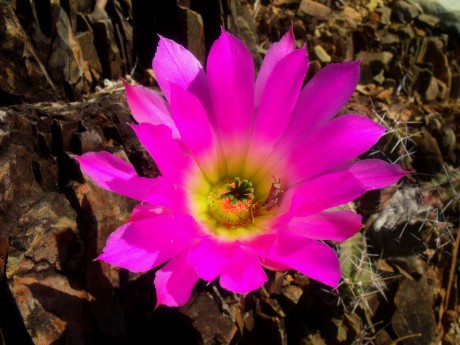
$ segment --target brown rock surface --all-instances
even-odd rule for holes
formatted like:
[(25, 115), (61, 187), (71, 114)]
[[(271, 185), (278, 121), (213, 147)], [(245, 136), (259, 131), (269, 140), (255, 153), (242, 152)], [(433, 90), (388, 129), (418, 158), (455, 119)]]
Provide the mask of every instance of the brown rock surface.
[(432, 297), (430, 288), (424, 279), (417, 281), (408, 279), (404, 279), (397, 292), (395, 298), (395, 302), (397, 309), (392, 319), (392, 326), (399, 338), (408, 337), (403, 341), (409, 345), (429, 345), (435, 342), (436, 325), (434, 313), (432, 306)]
[[(0, 3), (0, 56), (2, 56), (2, 64), (0, 70), (0, 105), (14, 103), (24, 98), (31, 101), (37, 101), (41, 99), (58, 99), (59, 97), (55, 84), (51, 79), (46, 68), (46, 62), (41, 60), (37, 52), (31, 43), (15, 14), (10, 1), (2, 0)], [(29, 85), (35, 85), (32, 89)]]
[(331, 9), (324, 5), (318, 2), (311, 0), (302, 0), (300, 4), (299, 11), (302, 14), (308, 15), (320, 19), (327, 19), (331, 12)]

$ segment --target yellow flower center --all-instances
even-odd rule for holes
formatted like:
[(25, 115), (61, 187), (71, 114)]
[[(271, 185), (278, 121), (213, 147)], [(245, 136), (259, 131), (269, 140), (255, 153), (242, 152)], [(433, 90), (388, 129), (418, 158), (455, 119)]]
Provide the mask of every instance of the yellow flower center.
[(257, 205), (253, 202), (254, 196), (254, 190), (251, 182), (237, 178), (235, 178), (235, 182), (215, 187), (208, 196), (208, 200), (209, 212), (214, 219), (220, 224), (230, 229), (238, 227), (245, 226), (254, 222), (254, 218), (257, 213)]
[(280, 197), (282, 192), (279, 180), (270, 181), (264, 181), (254, 180), (258, 183), (253, 185), (250, 181), (238, 177), (232, 180), (226, 178), (217, 183), (212, 184), (207, 181), (202, 181), (193, 188), (196, 192), (190, 194), (191, 198), (189, 205), (194, 216), (203, 226), (206, 231), (224, 241), (231, 241), (248, 239), (266, 232), (273, 220), (273, 216), (278, 212)]

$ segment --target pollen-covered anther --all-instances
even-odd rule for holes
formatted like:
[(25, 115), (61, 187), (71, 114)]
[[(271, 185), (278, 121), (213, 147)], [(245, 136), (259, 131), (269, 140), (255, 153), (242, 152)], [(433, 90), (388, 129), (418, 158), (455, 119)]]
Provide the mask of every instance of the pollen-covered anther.
[(221, 224), (230, 228), (248, 225), (253, 222), (256, 212), (254, 200), (254, 189), (252, 184), (253, 183), (245, 179), (242, 180), (237, 176), (234, 181), (234, 182), (215, 187), (208, 197), (209, 210), (214, 219)]

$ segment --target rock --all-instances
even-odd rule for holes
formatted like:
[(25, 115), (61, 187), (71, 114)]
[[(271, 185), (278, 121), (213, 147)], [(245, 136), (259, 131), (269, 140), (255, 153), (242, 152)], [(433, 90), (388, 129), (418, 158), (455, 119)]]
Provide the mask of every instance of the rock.
[(12, 2), (4, 0), (0, 0), (0, 55), (2, 58), (0, 68), (0, 90), (2, 94), (0, 98), (0, 105), (12, 104), (26, 100), (29, 101), (38, 101), (44, 99), (54, 100), (59, 99), (61, 95), (54, 83), (51, 79), (46, 68), (46, 61), (41, 60), (36, 50), (31, 44), (27, 36), (15, 14), (12, 7)]
[(393, 58), (393, 54), (389, 52), (360, 52), (357, 57), (357, 59), (361, 59), (361, 71), (360, 82), (364, 84), (376, 82), (381, 85), (385, 80), (384, 72), (384, 68), (388, 67)]
[[(60, 8), (58, 20), (56, 24), (56, 37), (51, 48), (52, 52), (49, 59), (48, 64), (51, 75), (56, 82), (63, 87), (62, 92), (66, 95), (69, 100), (81, 100), (83, 93), (89, 91), (88, 86), (88, 80), (84, 77), (83, 58), (78, 43), (73, 33), (68, 16), (64, 10)], [(65, 83), (70, 87), (63, 88)]]
[(100, 151), (104, 148), (102, 139), (98, 132), (94, 130), (88, 130), (90, 131), (85, 131), (81, 133), (74, 133), (71, 140), (71, 147), (72, 151), (80, 153), (92, 151)]
[(181, 308), (184, 315), (194, 320), (193, 325), (198, 332), (204, 344), (230, 344), (237, 331), (237, 326), (228, 318), (221, 314), (218, 306), (213, 298), (208, 293), (200, 293), (187, 304), (188, 305)]
[(402, 40), (403, 39), (410, 39), (414, 37), (415, 35), (414, 31), (412, 28), (412, 26), (406, 25), (405, 26), (401, 26), (397, 27), (397, 31), (396, 32)]
[(114, 31), (115, 41), (120, 52), (120, 56), (123, 72), (128, 73), (131, 71), (135, 63), (135, 57), (133, 53), (133, 45), (134, 47), (133, 36), (134, 32), (133, 27), (133, 22), (132, 5), (124, 0), (110, 2), (108, 9), (112, 23), (114, 27)]
[(96, 49), (94, 45), (94, 33), (86, 17), (80, 14), (77, 17), (77, 25), (78, 31), (75, 37), (80, 47), (82, 54), (85, 74), (85, 78), (90, 82), (94, 84), (101, 80), (102, 74), (102, 66), (99, 59)]
[(416, 3), (428, 14), (435, 16), (440, 19), (439, 25), (441, 26), (450, 32), (460, 35), (460, 7), (458, 1), (442, 0), (416, 0)]
[(390, 23), (392, 10), (391, 9), (391, 8), (385, 6), (375, 10), (375, 12), (379, 13), (380, 15), (380, 22), (382, 25), (386, 25)]
[(296, 19), (293, 23), (294, 36), (297, 37), (305, 37), (306, 35), (306, 29), (305, 25), (302, 20)]
[(300, 4), (301, 0), (281, 0), (284, 1), (287, 7), (292, 8), (298, 8), (299, 4)]
[(256, 67), (260, 67), (262, 61), (258, 49), (258, 38), (257, 29), (254, 16), (251, 10), (245, 3), (237, 1), (228, 1), (231, 15), (228, 19), (230, 23), (229, 27), (229, 31), (233, 33), (242, 40), (249, 49), (253, 57)]
[(287, 336), (284, 321), (283, 319), (269, 315), (268, 315), (261, 311), (258, 311), (255, 318), (255, 323), (253, 331), (249, 338), (254, 342), (258, 342), (262, 344), (274, 344), (287, 345)]
[(435, 175), (441, 171), (444, 163), (442, 153), (436, 140), (425, 128), (422, 128), (421, 135), (414, 137), (414, 142), (417, 147), (417, 151), (414, 156), (414, 160), (413, 165), (418, 171), (431, 175)]
[(447, 98), (448, 94), (447, 86), (441, 81), (436, 79), (435, 77), (431, 77), (427, 88), (426, 89), (422, 94), (423, 100), (426, 102), (431, 102), (437, 100), (442, 100)]
[(348, 6), (344, 6), (341, 14), (348, 19), (351, 23), (355, 23), (355, 25), (362, 22), (362, 17), (360, 13), (355, 9), (352, 7)]
[(0, 174), (0, 211), (4, 212), (8, 210), (10, 206), (14, 199), (14, 188), (11, 182), (11, 178), (12, 168), (15, 169), (14, 162), (10, 162), (7, 158), (12, 158), (15, 156), (11, 154), (11, 156), (3, 158), (1, 161)]
[(100, 60), (102, 65), (103, 73), (103, 77), (109, 79), (117, 79), (122, 76), (122, 66), (120, 56), (120, 51), (115, 40), (113, 24), (106, 14), (102, 15), (103, 11), (101, 10), (97, 12), (93, 12), (91, 16), (88, 16), (89, 19), (94, 32), (94, 43)]
[[(9, 224), (0, 230), (0, 261), (4, 261), (4, 245), (8, 246), (8, 258), (6, 264), (6, 274), (9, 291), (22, 319), (25, 334), (29, 334), (34, 343), (47, 343), (52, 340), (67, 343), (92, 342), (95, 336), (116, 340), (123, 334), (131, 332), (124, 319), (125, 311), (121, 306), (121, 301), (113, 298), (115, 289), (124, 285), (119, 269), (92, 260), (101, 252), (108, 235), (127, 218), (133, 206), (133, 201), (101, 189), (90, 182), (85, 183), (79, 170), (65, 152), (72, 150), (72, 139), (76, 134), (91, 133), (90, 143), (98, 136), (97, 145), (105, 147), (109, 141), (99, 126), (106, 127), (114, 123), (125, 125), (130, 118), (125, 105), (117, 108), (124, 96), (115, 94), (84, 105), (76, 102), (72, 105), (50, 103), (46, 105), (27, 106), (14, 110), (8, 109), (8, 115), (0, 118), (0, 128), (11, 136), (10, 145), (0, 151), (0, 162), (9, 161), (1, 166), (5, 172), (0, 179), (11, 202), (1, 204), (8, 212), (0, 212), (0, 224)], [(120, 141), (134, 133), (118, 129)], [(153, 289), (150, 279), (148, 288)], [(6, 298), (2, 291), (1, 301)], [(12, 239), (5, 243), (4, 237)]]
[(361, 65), (366, 66), (375, 66), (379, 68), (382, 68), (386, 66), (391, 62), (393, 58), (393, 54), (389, 52), (361, 52), (357, 55), (357, 59), (362, 59)]
[(438, 17), (421, 13), (417, 18), (417, 22), (420, 26), (425, 27), (434, 28), (439, 24), (440, 20)]
[(373, 80), (378, 84), (380, 85), (384, 83), (385, 79), (384, 75), (384, 71), (382, 69), (379, 73), (373, 76)]
[(299, 5), (301, 0), (275, 0), (274, 3), (276, 6), (293, 8), (297, 8)]
[(415, 62), (419, 64), (427, 63), (431, 65), (431, 71), (434, 76), (441, 81), (450, 89), (452, 76), (449, 66), (449, 61), (445, 53), (445, 44), (440, 38), (434, 37), (428, 38), (422, 38), (415, 46), (418, 48), (416, 54)]
[(286, 311), (287, 314), (289, 314), (294, 310), (300, 299), (303, 294), (303, 290), (301, 287), (293, 285), (288, 285), (283, 287), (281, 292), (281, 296), (278, 298), (282, 307), (282, 310)]
[(392, 318), (392, 327), (398, 337), (406, 337), (404, 343), (410, 345), (429, 345), (434, 342), (437, 328), (434, 313), (432, 306), (433, 302), (432, 289), (427, 285), (426, 280), (422, 278), (418, 281), (407, 279), (403, 279), (396, 294), (394, 302), (397, 309)]
[(394, 34), (388, 33), (382, 37), (381, 43), (384, 45), (394, 45), (398, 43), (400, 41), (398, 36)]
[(404, 275), (414, 280), (419, 280), (426, 275), (428, 265), (427, 265), (425, 261), (421, 259), (417, 256), (404, 256), (402, 257), (394, 257), (386, 259), (386, 261), (390, 266), (394, 267), (394, 271), (404, 272)]
[(298, 11), (298, 15), (307, 15), (323, 20), (329, 19), (328, 18), (331, 13), (331, 9), (328, 7), (322, 4), (312, 0), (302, 0), (299, 7)]
[(453, 128), (449, 127), (450, 128), (446, 128), (442, 129), (441, 133), (440, 144), (440, 148), (445, 158), (452, 161), (453, 163), (456, 160), (455, 149), (457, 142), (456, 134)]
[(332, 59), (330, 55), (326, 52), (322, 46), (318, 45), (317, 45), (313, 48), (315, 53), (315, 54), (319, 61), (323, 63), (327, 63), (331, 62)]
[(454, 63), (451, 64), (452, 72), (452, 78), (450, 94), (450, 98), (453, 99), (460, 98), (460, 69), (459, 65), (454, 62)]
[(390, 99), (393, 94), (394, 90), (393, 87), (389, 87), (391, 88), (387, 88), (380, 92), (376, 95), (376, 98), (383, 101), (386, 100)]
[(419, 6), (417, 6), (412, 3), (402, 0), (398, 0), (393, 3), (392, 10), (392, 20), (394, 20), (403, 23), (408, 22), (414, 19), (422, 12)]
[(184, 7), (179, 6), (180, 16), (181, 20), (185, 24), (187, 35), (187, 47), (202, 64), (205, 65), (206, 51), (204, 41), (204, 26), (203, 21), (201, 15), (196, 12)]
[[(124, 4), (123, 0), (115, 0), (106, 8), (111, 12), (110, 16), (105, 12), (103, 4), (96, 6), (94, 13), (88, 14), (94, 4), (86, 0), (61, 6), (57, 1), (34, 1), (0, 3), (1, 12), (0, 25), (4, 25), (5, 37), (1, 37), (0, 41), (5, 43), (0, 48), (0, 55), (6, 60), (0, 66), (0, 89), (5, 95), (0, 101), (0, 105), (17, 103), (23, 101), (36, 102), (40, 100), (54, 101), (59, 99), (74, 100), (81, 100), (84, 95), (92, 91), (97, 84), (102, 82), (102, 77), (117, 78), (125, 71), (132, 70), (132, 24), (127, 20), (131, 18), (130, 5)], [(11, 58), (9, 56), (24, 56), (24, 61)], [(93, 21), (91, 25), (86, 21), (88, 17)]]

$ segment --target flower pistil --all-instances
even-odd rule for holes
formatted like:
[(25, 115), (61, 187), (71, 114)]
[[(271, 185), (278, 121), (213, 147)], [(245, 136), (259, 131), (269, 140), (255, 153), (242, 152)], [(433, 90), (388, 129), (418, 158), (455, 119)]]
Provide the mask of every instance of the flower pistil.
[(229, 182), (215, 187), (208, 196), (208, 201), (209, 211), (211, 215), (217, 222), (226, 227), (232, 229), (239, 227), (243, 227), (254, 222), (254, 217), (257, 213), (256, 207), (257, 203), (254, 202), (254, 190), (252, 182), (246, 179), (243, 179), (236, 177), (233, 182), (229, 183)]

